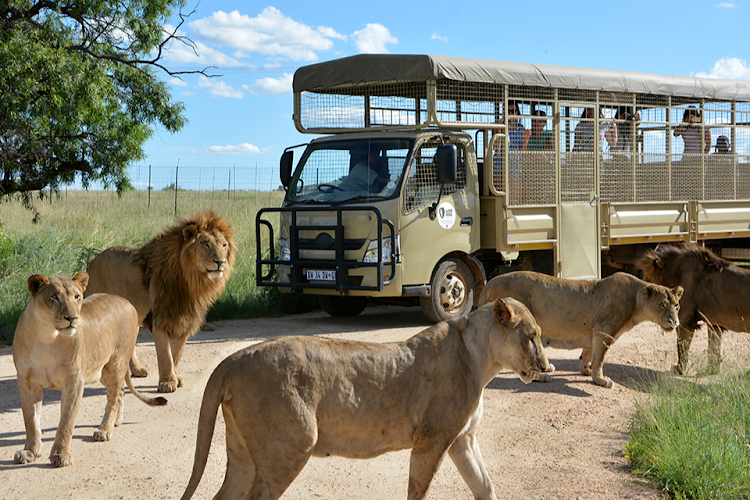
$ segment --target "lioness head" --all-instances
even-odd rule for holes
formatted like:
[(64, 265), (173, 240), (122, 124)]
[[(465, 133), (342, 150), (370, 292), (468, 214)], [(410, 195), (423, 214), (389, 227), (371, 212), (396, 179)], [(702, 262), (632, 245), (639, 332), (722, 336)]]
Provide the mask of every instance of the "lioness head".
[(72, 280), (61, 276), (54, 276), (48, 277), (41, 274), (35, 274), (28, 279), (27, 285), (31, 293), (35, 313), (45, 322), (52, 325), (62, 336), (70, 336), (74, 335), (79, 324), (84, 292), (88, 283), (89, 277), (86, 272), (78, 272)]
[(651, 284), (643, 286), (643, 292), (646, 302), (644, 306), (644, 310), (650, 320), (656, 323), (666, 331), (672, 331), (679, 326), (679, 301), (683, 293), (683, 289), (680, 285), (672, 289), (659, 285)]
[(185, 246), (182, 253), (190, 262), (192, 268), (204, 269), (211, 280), (219, 280), (224, 277), (224, 273), (230, 271), (234, 260), (232, 239), (233, 231), (226, 223), (224, 227), (217, 227), (215, 223), (207, 226), (199, 222), (195, 223), (191, 222), (184, 226), (182, 230)]
[(505, 327), (507, 334), (502, 345), (497, 346), (496, 357), (504, 358), (504, 365), (513, 370), (524, 383), (529, 383), (539, 377), (540, 373), (548, 369), (548, 361), (542, 345), (540, 328), (526, 306), (517, 300), (509, 298), (495, 300), (493, 304), (493, 315), (496, 322)]

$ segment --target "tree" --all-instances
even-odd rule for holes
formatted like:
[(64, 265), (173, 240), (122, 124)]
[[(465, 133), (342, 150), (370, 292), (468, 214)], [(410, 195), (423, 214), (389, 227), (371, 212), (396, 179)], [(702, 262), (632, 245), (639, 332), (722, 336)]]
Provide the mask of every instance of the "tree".
[[(60, 185), (73, 182), (78, 174), (85, 187), (92, 181), (102, 181), (106, 187), (115, 186), (119, 193), (130, 187), (126, 174), (127, 165), (144, 158), (143, 146), (153, 132), (152, 126), (159, 124), (170, 132), (179, 131), (186, 123), (183, 104), (172, 100), (168, 84), (158, 78), (158, 74), (206, 73), (202, 71), (172, 72), (162, 64), (163, 51), (171, 42), (185, 43), (194, 48), (191, 40), (178, 34), (178, 29), (189, 15), (182, 15), (183, 0), (59, 0), (0, 0), (0, 154), (0, 200), (15, 195), (20, 196), (27, 206), (31, 206), (32, 192), (44, 189), (58, 192)], [(181, 22), (169, 32), (163, 27), (177, 8)]]

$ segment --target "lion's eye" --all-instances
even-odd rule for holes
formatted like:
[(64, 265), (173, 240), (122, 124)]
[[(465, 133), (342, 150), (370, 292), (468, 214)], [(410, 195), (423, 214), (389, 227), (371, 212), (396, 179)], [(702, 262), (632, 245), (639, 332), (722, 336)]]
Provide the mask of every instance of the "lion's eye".
[(660, 304), (660, 309), (665, 310), (666, 308), (664, 304)]
[(80, 294), (77, 294), (74, 296), (75, 300), (80, 300), (81, 296)]
[(58, 297), (56, 293), (55, 295), (50, 296), (50, 300), (57, 302), (58, 301)]

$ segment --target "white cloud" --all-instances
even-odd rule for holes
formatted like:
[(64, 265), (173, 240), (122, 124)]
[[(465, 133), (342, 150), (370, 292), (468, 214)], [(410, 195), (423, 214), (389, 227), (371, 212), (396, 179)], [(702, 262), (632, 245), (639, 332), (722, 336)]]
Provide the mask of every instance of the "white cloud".
[(333, 46), (332, 38), (346, 40), (345, 36), (328, 27), (320, 27), (314, 28), (296, 21), (284, 15), (275, 7), (267, 7), (256, 17), (252, 18), (235, 10), (230, 13), (219, 11), (207, 18), (191, 22), (189, 25), (196, 37), (209, 42), (243, 51), (259, 53), (268, 56), (280, 56), (297, 61), (316, 61), (318, 57), (315, 51), (328, 50)]
[(242, 87), (254, 94), (261, 94), (284, 95), (291, 94), (293, 89), (292, 85), (293, 81), (293, 75), (289, 73), (284, 73), (284, 76), (280, 78), (273, 78), (269, 77), (256, 80), (252, 85), (245, 85)]
[(447, 42), (448, 41), (448, 37), (446, 37), (439, 35), (435, 32), (434, 31), (431, 37), (431, 40), (439, 40)]
[(697, 74), (698, 77), (710, 78), (735, 79), (750, 80), (750, 67), (744, 59), (725, 57), (716, 62), (709, 73), (702, 72)]
[(722, 8), (736, 8), (736, 5), (732, 3), (727, 2), (723, 2), (716, 5), (717, 7)]
[(238, 145), (216, 146), (211, 146), (207, 148), (205, 152), (212, 154), (244, 155), (257, 154), (261, 153), (261, 149), (254, 145), (247, 143), (242, 143)]
[(188, 84), (183, 80), (180, 78), (174, 77), (170, 79), (168, 83), (169, 83), (176, 86), (188, 86)]
[(383, 25), (375, 23), (365, 25), (367, 26), (362, 30), (354, 32), (351, 36), (355, 42), (360, 53), (389, 53), (385, 46), (387, 43), (398, 44), (398, 39), (391, 35), (390, 31)]
[[(170, 61), (192, 65), (208, 66), (211, 65), (227, 67), (238, 66), (243, 65), (243, 63), (199, 41), (194, 41), (194, 48), (177, 40), (173, 40), (165, 49), (165, 53)], [(168, 25), (164, 28), (170, 33), (174, 31), (174, 27)], [(181, 36), (187, 36), (187, 33), (178, 30), (177, 34)]]
[(231, 86), (222, 81), (218, 81), (202, 76), (198, 82), (198, 88), (207, 89), (210, 97), (222, 97), (242, 99), (245, 93), (240, 90), (236, 90)]

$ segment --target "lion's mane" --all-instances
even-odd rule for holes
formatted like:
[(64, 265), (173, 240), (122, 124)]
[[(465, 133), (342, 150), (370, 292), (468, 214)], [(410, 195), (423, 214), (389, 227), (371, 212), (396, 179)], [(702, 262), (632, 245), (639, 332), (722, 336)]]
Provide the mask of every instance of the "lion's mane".
[[(146, 320), (150, 327), (155, 327), (167, 333), (170, 338), (184, 337), (197, 331), (210, 306), (223, 291), (233, 268), (235, 257), (235, 247), (232, 241), (234, 231), (226, 221), (213, 211), (201, 211), (187, 218), (180, 219), (174, 224), (155, 236), (138, 251), (138, 263), (142, 271), (143, 286), (153, 295), (149, 300), (153, 307)], [(222, 233), (227, 241), (228, 245), (226, 269), (221, 278), (215, 280), (210, 278), (204, 269), (197, 267), (191, 257), (190, 251), (197, 243), (197, 235), (211, 231)]]

